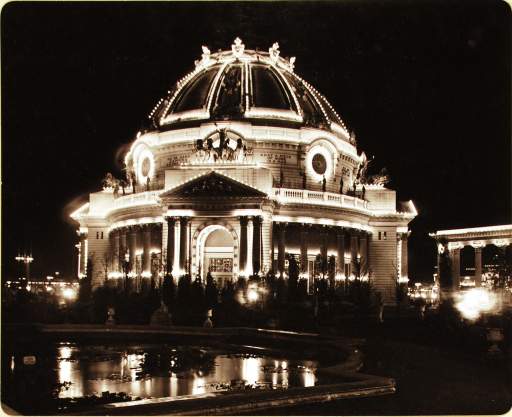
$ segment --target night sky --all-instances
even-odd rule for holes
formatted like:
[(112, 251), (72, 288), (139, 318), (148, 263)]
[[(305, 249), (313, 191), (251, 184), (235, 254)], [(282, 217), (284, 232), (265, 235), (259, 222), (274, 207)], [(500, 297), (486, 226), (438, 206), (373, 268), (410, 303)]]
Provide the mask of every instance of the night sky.
[(33, 250), (35, 275), (74, 273), (76, 227), (66, 218), (90, 192), (99, 190), (102, 178), (109, 171), (120, 177), (119, 150), (131, 142), (151, 108), (176, 80), (192, 69), (204, 43), (213, 51), (230, 48), (234, 38), (240, 36), (248, 49), (267, 49), (278, 40), (282, 57), (297, 56), (296, 72), (325, 94), (350, 129), (356, 132), (359, 148), (375, 158), (370, 174), (387, 167), (393, 180), (388, 186), (398, 191), (399, 200), (413, 199), (420, 214), (410, 225), (410, 276), (414, 279), (431, 279), (436, 247), (426, 233), (441, 229), (511, 223), (510, 70), (510, 9), (503, 1), (437, 1), (237, 3), (8, 3), (2, 10), (2, 278), (12, 278), (16, 272), (14, 257), (18, 251)]

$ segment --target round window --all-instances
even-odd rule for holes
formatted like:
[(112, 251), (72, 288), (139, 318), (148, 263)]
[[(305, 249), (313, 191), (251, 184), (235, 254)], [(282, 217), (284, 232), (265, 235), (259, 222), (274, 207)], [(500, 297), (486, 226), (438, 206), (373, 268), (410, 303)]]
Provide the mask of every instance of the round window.
[(315, 172), (320, 175), (324, 175), (326, 173), (327, 167), (327, 162), (325, 158), (322, 154), (318, 153), (313, 156), (312, 161), (312, 166)]
[(143, 159), (141, 167), (141, 172), (144, 177), (147, 177), (149, 173), (151, 163), (149, 158), (147, 157)]

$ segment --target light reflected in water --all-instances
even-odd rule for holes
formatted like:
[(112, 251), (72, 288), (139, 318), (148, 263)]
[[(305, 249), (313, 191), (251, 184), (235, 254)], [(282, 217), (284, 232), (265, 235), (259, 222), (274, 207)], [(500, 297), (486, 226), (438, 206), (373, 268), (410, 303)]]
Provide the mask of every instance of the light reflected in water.
[(195, 375), (194, 376), (193, 383), (192, 394), (196, 395), (198, 394), (202, 394), (206, 392), (206, 382), (205, 378)]
[[(228, 355), (220, 354), (215, 357), (215, 366), (200, 370), (192, 369), (177, 373), (172, 372), (158, 376), (140, 375), (144, 355), (139, 353), (130, 353), (104, 348), (88, 350), (73, 346), (59, 346), (56, 351), (57, 355), (57, 383), (71, 383), (67, 389), (61, 390), (58, 397), (78, 397), (95, 394), (100, 395), (104, 392), (124, 392), (134, 397), (160, 397), (202, 394), (225, 388), (231, 383), (243, 380), (245, 384), (256, 386), (261, 384), (275, 388), (284, 388), (298, 386), (314, 386), (316, 382), (315, 371), (316, 363), (309, 361), (281, 360), (268, 357), (254, 357), (247, 355)], [(11, 369), (14, 369), (14, 355), (11, 359)]]
[(303, 372), (302, 375), (303, 381), (303, 385), (304, 387), (308, 387), (315, 386), (316, 381), (316, 377), (312, 369), (306, 367)]
[(256, 385), (260, 378), (260, 374), (262, 369), (262, 358), (258, 358), (250, 357), (243, 360), (243, 365), (241, 379), (245, 380), (249, 385)]
[(58, 349), (58, 383), (72, 383), (68, 386), (60, 393), (59, 397), (80, 397), (84, 395), (83, 379), (82, 379), (80, 370), (77, 361), (71, 361), (73, 348), (66, 346), (60, 346)]

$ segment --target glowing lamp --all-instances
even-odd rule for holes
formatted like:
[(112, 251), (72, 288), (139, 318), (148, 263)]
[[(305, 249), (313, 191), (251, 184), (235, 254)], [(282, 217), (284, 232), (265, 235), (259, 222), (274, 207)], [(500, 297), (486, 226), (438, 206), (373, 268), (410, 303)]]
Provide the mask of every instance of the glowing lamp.
[(70, 288), (65, 288), (62, 292), (63, 297), (69, 300), (71, 300), (75, 298), (76, 296), (76, 292), (74, 289)]
[(251, 302), (255, 302), (259, 299), (259, 295), (257, 290), (255, 289), (249, 289), (247, 295), (248, 300)]
[(456, 303), (456, 307), (464, 318), (471, 320), (477, 320), (483, 312), (491, 311), (496, 306), (496, 297), (485, 289), (479, 288), (474, 288), (463, 293), (458, 296), (458, 302)]

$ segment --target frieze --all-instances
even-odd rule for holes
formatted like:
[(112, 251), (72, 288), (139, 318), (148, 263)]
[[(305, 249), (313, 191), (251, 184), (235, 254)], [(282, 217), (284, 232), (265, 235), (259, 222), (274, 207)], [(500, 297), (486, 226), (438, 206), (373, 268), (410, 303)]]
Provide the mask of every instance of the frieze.
[(188, 162), (190, 155), (188, 154), (180, 154), (178, 155), (173, 155), (167, 158), (167, 162), (165, 166), (168, 167), (176, 166), (184, 164)]
[(292, 159), (292, 155), (279, 154), (271, 153), (260, 153), (259, 156), (260, 157), (264, 159), (266, 163), (271, 164), (287, 164), (287, 160), (291, 160)]

